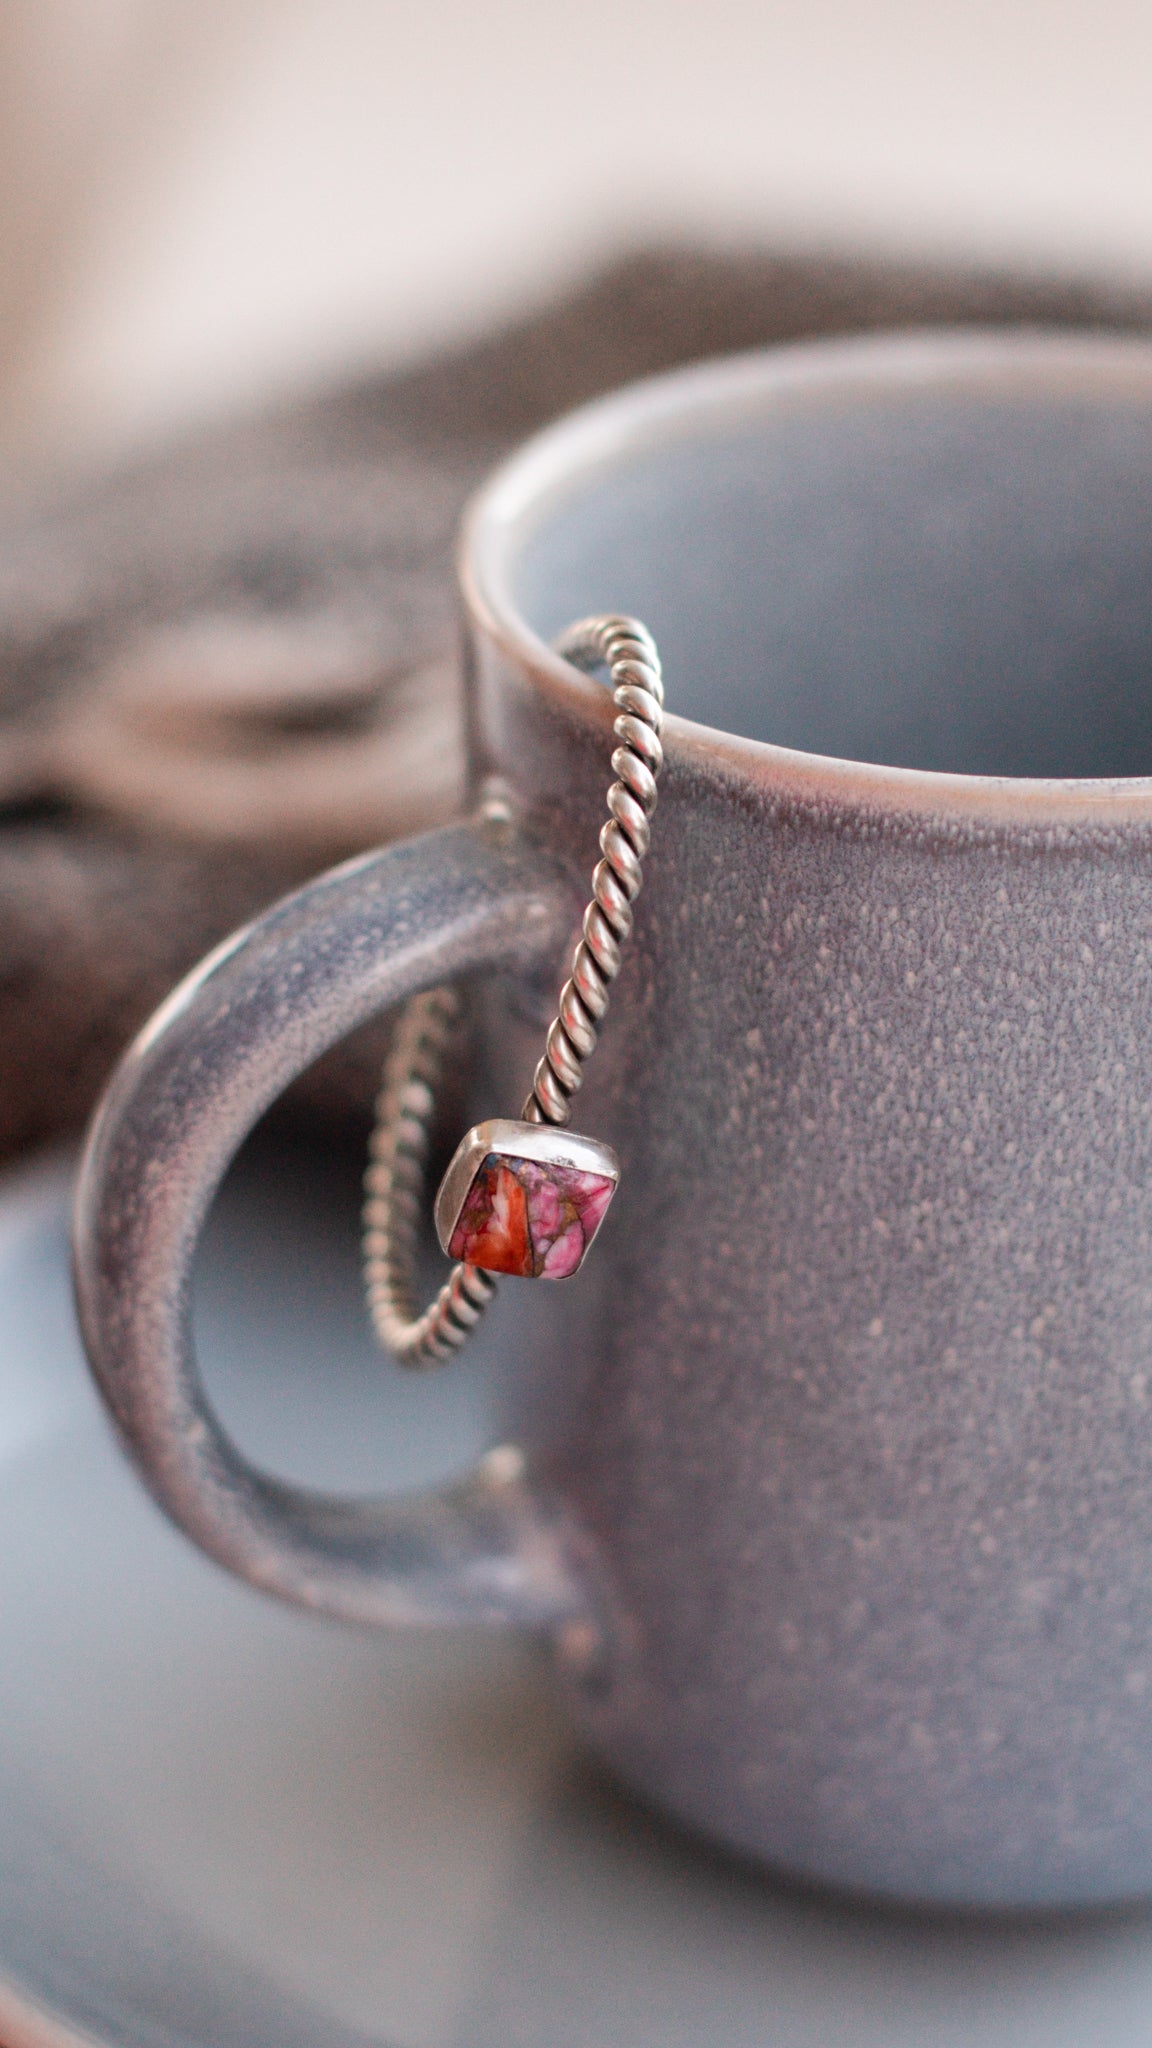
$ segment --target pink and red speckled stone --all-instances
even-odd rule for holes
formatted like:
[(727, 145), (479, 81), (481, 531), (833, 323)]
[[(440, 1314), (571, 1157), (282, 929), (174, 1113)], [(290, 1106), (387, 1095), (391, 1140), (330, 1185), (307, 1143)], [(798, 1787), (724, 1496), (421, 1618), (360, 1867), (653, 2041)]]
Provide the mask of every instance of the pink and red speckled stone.
[(573, 1167), (490, 1153), (481, 1165), (469, 1189), (449, 1243), (450, 1256), (489, 1271), (525, 1277), (566, 1278), (576, 1271), (610, 1203), (616, 1183), (610, 1178)]

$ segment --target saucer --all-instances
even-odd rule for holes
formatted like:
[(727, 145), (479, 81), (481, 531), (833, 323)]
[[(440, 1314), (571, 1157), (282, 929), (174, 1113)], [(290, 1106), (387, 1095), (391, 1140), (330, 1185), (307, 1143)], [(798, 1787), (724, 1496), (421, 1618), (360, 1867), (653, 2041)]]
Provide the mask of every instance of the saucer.
[[(481, 1633), (362, 1635), (271, 1604), (208, 1564), (165, 1524), (123, 1462), (87, 1381), (71, 1316), (67, 1269), (68, 1162), (46, 1161), (0, 1182), (0, 2040), (4, 2048), (588, 2048), (1058, 2048), (1123, 2048), (1152, 2039), (1152, 1913), (1143, 1911), (1025, 1924), (897, 1915), (803, 1894), (686, 1839), (615, 1789), (568, 1732), (536, 1646)], [(475, 1354), (445, 1374), (405, 1377), (374, 1352), (362, 1325), (356, 1265), (356, 1161), (283, 1139), (258, 1141), (234, 1173), (208, 1231), (196, 1313), (212, 1394), (243, 1444), (294, 1477), (350, 1486), (420, 1486), (464, 1469), (493, 1436), (501, 1353), (515, 1347), (515, 1289)]]

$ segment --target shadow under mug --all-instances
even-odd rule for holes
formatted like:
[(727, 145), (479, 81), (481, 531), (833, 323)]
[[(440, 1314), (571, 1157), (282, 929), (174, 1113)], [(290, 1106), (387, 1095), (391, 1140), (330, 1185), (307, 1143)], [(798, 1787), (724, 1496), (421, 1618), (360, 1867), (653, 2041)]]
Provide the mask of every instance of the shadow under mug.
[[(89, 1141), (76, 1210), (76, 1269), (85, 1342), (120, 1433), (160, 1504), (207, 1552), (261, 1588), (359, 1621), (519, 1621), (551, 1632), (574, 1715), (626, 1779), (693, 1826), (789, 1871), (914, 1901), (1058, 1906), (1152, 1891), (1152, 346), (1135, 340), (991, 334), (902, 337), (768, 352), (687, 371), (614, 395), (544, 433), (502, 469), (471, 510), (463, 545), (472, 777), (509, 795), (512, 827), (467, 824), (364, 858), (320, 879), (218, 950), (166, 1003), (117, 1073)], [(434, 1499), (353, 1502), (292, 1488), (246, 1464), (207, 1406), (189, 1339), (189, 1270), (213, 1192), (245, 1133), (290, 1080), (350, 1028), (427, 984), (477, 974), (494, 1113), (520, 1100), (573, 938), (603, 812), (613, 717), (607, 691), (551, 654), (547, 640), (574, 616), (607, 609), (639, 613), (662, 645), (669, 696), (666, 773), (635, 931), (575, 1122), (621, 1154), (622, 1188), (584, 1274), (565, 1286), (522, 1289), (528, 1355), (519, 1442)]]

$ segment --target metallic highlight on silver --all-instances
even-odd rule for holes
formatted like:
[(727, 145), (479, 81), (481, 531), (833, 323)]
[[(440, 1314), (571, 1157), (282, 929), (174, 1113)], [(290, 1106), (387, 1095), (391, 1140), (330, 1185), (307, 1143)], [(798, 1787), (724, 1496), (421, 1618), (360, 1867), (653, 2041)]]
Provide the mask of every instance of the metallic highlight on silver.
[(458, 1262), (430, 1306), (422, 1313), (417, 1309), (413, 1287), (431, 1117), (445, 1057), (460, 1006), (454, 989), (444, 985), (413, 997), (401, 1014), (378, 1099), (365, 1186), (362, 1241), (365, 1284), (370, 1317), (378, 1340), (407, 1364), (427, 1364), (447, 1359), (468, 1335), (497, 1288), (492, 1276), (473, 1266)]
[[(579, 943), (521, 1116), (525, 1123), (566, 1126), (602, 1021), (633, 921), (631, 906), (639, 892), (662, 762), (663, 683), (659, 656), (651, 635), (641, 622), (625, 615), (584, 619), (570, 626), (554, 644), (559, 655), (588, 672), (607, 665), (617, 712), (608, 811)], [(362, 1246), (366, 1302), (377, 1340), (403, 1364), (416, 1369), (446, 1361), (463, 1344), (497, 1290), (494, 1276), (468, 1263), (457, 1263), (433, 1302), (421, 1313), (415, 1305), (414, 1277), (430, 1120), (458, 1005), (454, 990), (443, 986), (414, 997), (404, 1009), (384, 1072), (366, 1172)], [(437, 1201), (438, 1213), (466, 1141), (458, 1151)]]
[(446, 1253), (477, 1171), (491, 1155), (540, 1161), (541, 1165), (564, 1166), (619, 1182), (619, 1162), (612, 1148), (598, 1140), (571, 1132), (558, 1139), (554, 1129), (511, 1119), (490, 1119), (472, 1128), (461, 1141), (443, 1177), (435, 1202), (435, 1224), (441, 1247)]

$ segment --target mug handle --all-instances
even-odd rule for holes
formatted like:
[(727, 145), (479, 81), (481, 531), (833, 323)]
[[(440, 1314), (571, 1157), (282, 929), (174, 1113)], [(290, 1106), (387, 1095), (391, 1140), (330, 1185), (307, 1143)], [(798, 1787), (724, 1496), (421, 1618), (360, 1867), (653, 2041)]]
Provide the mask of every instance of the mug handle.
[(562, 1508), (511, 1447), (493, 1451), (463, 1483), (413, 1500), (350, 1499), (285, 1484), (251, 1465), (225, 1433), (206, 1399), (192, 1343), (190, 1282), (195, 1251), (212, 1200), (235, 1151), (260, 1116), (294, 1078), (350, 1030), (420, 990), (476, 969), (526, 970), (555, 960), (578, 920), (578, 902), (561, 871), (504, 827), (478, 822), (451, 827), (346, 863), (293, 894), (217, 948), (169, 997), (124, 1057), (96, 1117), (81, 1166), (74, 1220), (74, 1276), (80, 1324), (92, 1369), (126, 1448), (160, 1507), (207, 1553), (244, 1579), (281, 1598), (361, 1623), (517, 1622), (587, 1639), (596, 1626)]

